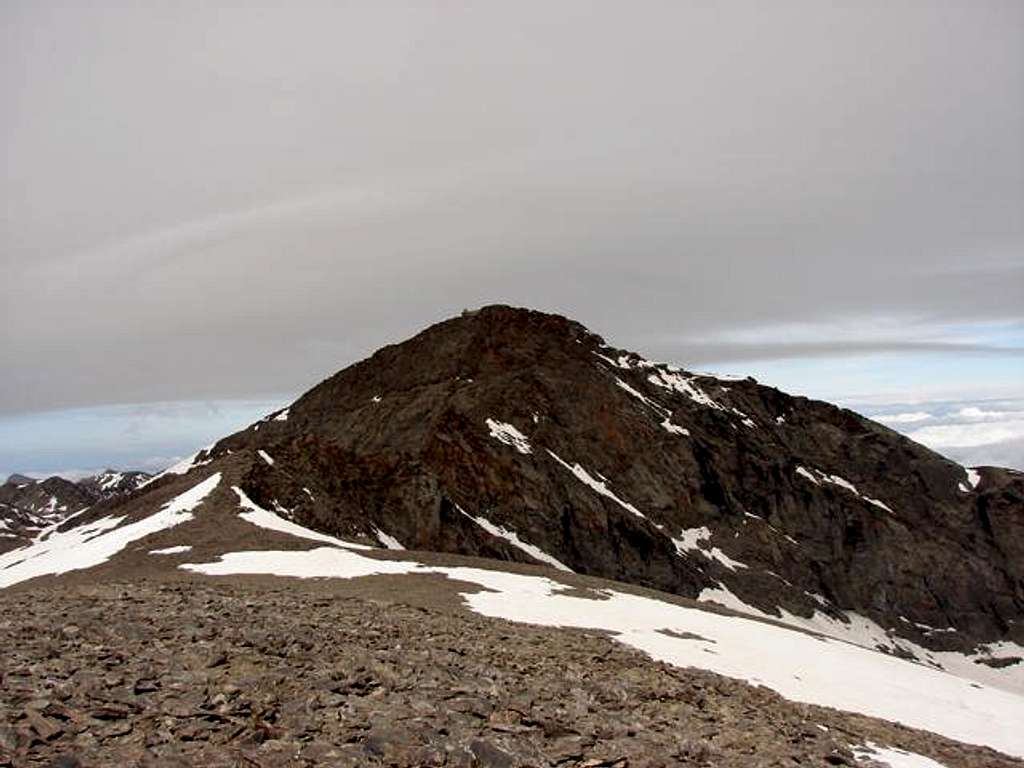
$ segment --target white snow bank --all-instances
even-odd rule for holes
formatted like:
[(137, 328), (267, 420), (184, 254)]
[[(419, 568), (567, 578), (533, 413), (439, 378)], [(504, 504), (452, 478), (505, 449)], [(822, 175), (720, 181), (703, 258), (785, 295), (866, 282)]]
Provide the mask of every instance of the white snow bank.
[(713, 602), (742, 613), (783, 623), (790, 626), (814, 632), (871, 650), (886, 649), (891, 653), (909, 656), (922, 663), (972, 681), (1003, 690), (1024, 697), (1024, 663), (1005, 667), (992, 667), (977, 661), (982, 659), (1006, 657), (1024, 657), (1024, 647), (1008, 642), (980, 646), (972, 654), (932, 651), (910, 640), (898, 636), (891, 630), (887, 630), (872, 620), (853, 612), (843, 612), (847, 622), (817, 610), (809, 617), (797, 616), (780, 607), (776, 608), (777, 614), (766, 613), (744, 602), (722, 584), (716, 587), (703, 589), (698, 598), (702, 602)]
[(569, 464), (564, 461), (551, 450), (547, 450), (548, 454), (552, 456), (558, 463), (573, 474), (582, 482), (600, 494), (612, 500), (625, 509), (638, 517), (646, 519), (645, 515), (631, 504), (621, 499), (608, 489), (606, 483), (595, 479), (578, 463)]
[(720, 615), (651, 598), (605, 590), (598, 599), (576, 596), (552, 579), (471, 568), (426, 567), (419, 563), (372, 559), (337, 547), (297, 552), (240, 552), (225, 554), (218, 562), (180, 566), (189, 570), (212, 575), (265, 573), (284, 576), (348, 578), (378, 574), (440, 574), (454, 580), (477, 584), (485, 590), (462, 595), (471, 609), (482, 615), (547, 626), (567, 626), (605, 631), (656, 659), (684, 667), (691, 666), (769, 687), (787, 698), (888, 719), (970, 743), (986, 745), (1017, 756), (1024, 756), (1024, 732), (1017, 725), (1024, 720), (1024, 697), (975, 683), (945, 672), (849, 644), (742, 617)]
[(274, 466), (274, 459), (265, 451), (260, 448), (257, 452), (260, 457), (264, 460), (264, 462), (270, 466)]
[(274, 421), (279, 421), (284, 422), (288, 420), (290, 412), (290, 407), (286, 408), (275, 416), (273, 418)]
[(297, 537), (328, 543), (337, 546), (368, 550), (373, 548), (368, 546), (344, 541), (331, 536), (320, 533), (285, 519), (278, 515), (257, 505), (237, 486), (231, 486), (238, 497), (240, 506), (247, 511), (239, 513), (239, 517), (256, 526)]
[(179, 565), (180, 568), (209, 575), (252, 574), (266, 574), (307, 578), (318, 577), (331, 577), (348, 578), (384, 574), (431, 573), (430, 569), (412, 562), (373, 559), (362, 556), (351, 550), (334, 547), (320, 547), (310, 550), (282, 551), (248, 551), (223, 554), (217, 562), (201, 564), (190, 563)]
[(490, 436), (505, 444), (514, 447), (520, 454), (528, 454), (532, 453), (532, 448), (528, 438), (513, 425), (488, 418), (486, 423), (490, 431)]
[(216, 473), (168, 502), (156, 513), (130, 524), (121, 525), (125, 517), (105, 517), (86, 525), (61, 532), (54, 526), (41, 532), (33, 543), (25, 547), (0, 555), (0, 589), (38, 576), (55, 575), (100, 565), (122, 550), (130, 543), (192, 519), (192, 512), (219, 484), (222, 475)]

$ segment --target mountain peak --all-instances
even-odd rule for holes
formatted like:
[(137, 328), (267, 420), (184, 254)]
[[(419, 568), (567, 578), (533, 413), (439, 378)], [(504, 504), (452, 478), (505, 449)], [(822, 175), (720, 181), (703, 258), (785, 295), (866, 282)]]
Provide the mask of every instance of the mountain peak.
[[(987, 685), (1024, 691), (1024, 476), (993, 468), (968, 470), (855, 413), (743, 380), (696, 374), (609, 346), (577, 322), (557, 315), (497, 305), (450, 318), (335, 374), (283, 409), (223, 439), (140, 486), (106, 497), (100, 492), (122, 472), (92, 477), (91, 507), (68, 521), (56, 479), (21, 490), (39, 512), (39, 521), (60, 526), (61, 537), (39, 532), (27, 547), (0, 561), (0, 584), (13, 584), (73, 568), (123, 577), (250, 574), (341, 577), (437, 572), (419, 565), (467, 556), (491, 560), (443, 572), (482, 585), (482, 596), (506, 607), (542, 605), (540, 613), (511, 616), (527, 622), (540, 615), (562, 624), (569, 585), (589, 576), (613, 580), (633, 595), (616, 599), (606, 585), (591, 597), (576, 597), (579, 625), (639, 637), (621, 621), (625, 602), (633, 619), (638, 586), (671, 594), (649, 609), (651, 617), (682, 611), (688, 618), (745, 614), (717, 636), (681, 620), (669, 628), (653, 617), (639, 648), (668, 643), (687, 665), (721, 654), (726, 666), (749, 656), (752, 621), (790, 627), (784, 651), (755, 677), (784, 687), (802, 679), (805, 659), (794, 643), (815, 649), (829, 639), (918, 661), (900, 669), (953, 671), (957, 695)], [(827, 682), (815, 688), (816, 700), (843, 705), (834, 692), (861, 682), (856, 671), (839, 684), (827, 663)], [(878, 703), (930, 685), (877, 686), (867, 699)], [(512, 591), (492, 590), (487, 568), (499, 568)], [(922, 714), (909, 704), (897, 713), (901, 721)], [(740, 636), (749, 644), (729, 651), (726, 638)], [(994, 705), (976, 710), (990, 723)], [(392, 557), (382, 549), (417, 550)]]
[[(308, 391), (287, 409), (221, 441), (202, 454), (201, 465), (253, 457), (239, 486), (255, 504), (284, 509), (299, 523), (332, 535), (395, 542), (405, 547), (529, 562), (556, 562), (565, 568), (694, 597), (711, 595), (769, 613), (782, 610), (804, 617), (822, 611), (837, 620), (850, 610), (927, 643), (951, 643), (950, 635), (922, 635), (916, 626), (957, 627), (957, 642), (993, 641), (1005, 636), (1008, 616), (1024, 614), (1018, 565), (1011, 554), (1021, 534), (1003, 511), (1021, 507), (1021, 479), (993, 469), (975, 490), (962, 467), (855, 413), (744, 380), (721, 380), (611, 347), (579, 323), (560, 315), (491, 304), (438, 323), (403, 342), (387, 346)], [(948, 541), (974, 541), (969, 569)], [(912, 533), (923, 528), (935, 533), (927, 542)]]

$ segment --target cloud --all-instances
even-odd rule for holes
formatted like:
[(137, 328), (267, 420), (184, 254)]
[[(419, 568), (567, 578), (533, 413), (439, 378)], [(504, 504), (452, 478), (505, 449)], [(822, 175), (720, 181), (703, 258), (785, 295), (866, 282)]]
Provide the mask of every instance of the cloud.
[(877, 415), (872, 417), (877, 421), (887, 424), (910, 424), (932, 419), (932, 415), (926, 412), (913, 412), (882, 415)]
[(1017, 419), (1024, 419), (1024, 412), (989, 410), (975, 406), (963, 407), (957, 412), (957, 416), (961, 419), (967, 421), (1003, 421)]
[(75, 478), (107, 468), (124, 469), (161, 470), (204, 445), (236, 431), (290, 402), (292, 397), (282, 396), (274, 399), (167, 402), (59, 410), (0, 418), (0, 477), (15, 472), (38, 476), (58, 475)]
[(463, 307), (502, 301), (570, 314), (617, 343), (690, 364), (759, 359), (829, 361), (884, 355), (938, 354), (979, 368), (994, 358), (1020, 360), (1024, 297), (1024, 55), (1017, 36), (1024, 13), (1020, 3), (982, 2), (930, 8), (897, 0), (881, 15), (866, 7), (799, 3), (765, 12), (761, 4), (655, 4), (646, 10), (569, 1), (508, 3), (499, 8), (326, 4), (296, 15), (284, 6), (219, 8), (171, 4), (157, 9), (14, 2), (3, 11), (8, 44), (0, 48), (2, 120), (0, 338), (0, 411), (8, 414), (111, 403), (251, 398), (266, 392), (292, 392)]
[(994, 423), (976, 423), (952, 424), (929, 426), (909, 432), (908, 436), (917, 441), (934, 448), (967, 447), (977, 447), (1020, 438), (1024, 438), (1024, 418), (1006, 420)]
[(1014, 468), (1024, 472), (1024, 439), (1013, 439), (974, 447), (952, 447), (941, 450), (944, 454), (964, 465), (969, 467), (980, 466), (992, 466)]
[(1024, 402), (1017, 400), (1000, 400), (969, 403), (944, 401), (929, 402), (927, 411), (906, 412), (898, 410), (898, 404), (888, 406), (873, 404), (861, 409), (874, 419), (890, 425), (906, 434), (910, 438), (967, 466), (984, 465), (1004, 466), (1024, 470)]

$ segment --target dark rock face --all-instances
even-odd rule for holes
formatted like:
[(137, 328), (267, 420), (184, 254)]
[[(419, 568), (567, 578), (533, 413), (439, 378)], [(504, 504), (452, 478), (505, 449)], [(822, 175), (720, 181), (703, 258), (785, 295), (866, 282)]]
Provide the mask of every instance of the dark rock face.
[[(285, 410), (223, 440), (203, 454), (204, 472), (230, 466), (233, 479), (254, 502), (323, 532), (381, 542), (394, 540), (407, 547), (537, 563), (539, 553), (573, 570), (694, 597), (706, 589), (723, 590), (770, 613), (778, 607), (806, 616), (819, 609), (837, 618), (851, 610), (932, 648), (962, 648), (1002, 639), (1024, 640), (1024, 474), (984, 467), (976, 474), (855, 413), (757, 384), (692, 374), (611, 347), (577, 323), (555, 315), (497, 306), (440, 323), (325, 380)], [(167, 482), (162, 479), (133, 497), (135, 503)]]
[(29, 542), (40, 530), (59, 522), (101, 501), (118, 497), (136, 490), (150, 475), (144, 472), (118, 472), (107, 470), (101, 474), (74, 482), (56, 476), (40, 481), (18, 474), (11, 475), (0, 488), (0, 552), (12, 550)]

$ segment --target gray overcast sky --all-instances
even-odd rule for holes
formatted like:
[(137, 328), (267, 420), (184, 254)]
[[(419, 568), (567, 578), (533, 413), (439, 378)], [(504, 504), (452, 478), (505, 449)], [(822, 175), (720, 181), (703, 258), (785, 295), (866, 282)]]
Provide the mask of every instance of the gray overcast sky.
[(935, 350), (971, 367), (984, 358), (1006, 396), (1020, 367), (1024, 322), (1024, 4), (1017, 0), (701, 2), (285, 3), (91, 3), (6, 0), (0, 9), (1, 196), (0, 413), (11, 415), (51, 408), (298, 392), (347, 363), (464, 307), (499, 301), (568, 313), (617, 343), (685, 363)]

